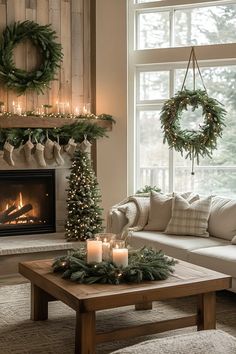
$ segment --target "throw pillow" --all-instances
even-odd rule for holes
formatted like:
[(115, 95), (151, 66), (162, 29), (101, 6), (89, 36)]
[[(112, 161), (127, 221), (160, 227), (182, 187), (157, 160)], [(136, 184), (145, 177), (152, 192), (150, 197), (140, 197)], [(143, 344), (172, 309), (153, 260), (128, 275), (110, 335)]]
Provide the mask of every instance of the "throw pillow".
[(168, 196), (157, 192), (152, 191), (150, 195), (150, 206), (148, 222), (144, 229), (147, 230), (151, 230), (164, 231), (171, 217), (172, 200), (173, 198), (172, 196)]
[[(150, 195), (150, 206), (148, 222), (144, 229), (148, 231), (152, 230), (159, 231), (164, 231), (166, 228), (170, 220), (172, 212), (172, 203), (174, 194), (165, 195), (154, 191), (152, 191)], [(182, 197), (187, 200), (191, 203), (200, 198), (195, 194), (190, 192), (186, 192), (181, 194)]]
[(177, 194), (174, 198), (173, 203), (172, 216), (167, 226), (165, 233), (169, 234), (182, 235), (190, 235), (204, 237), (208, 237), (209, 235), (207, 231), (209, 217), (211, 204), (211, 197), (208, 197), (201, 199), (195, 201), (191, 204), (185, 199)]
[(236, 237), (235, 235), (231, 242), (233, 245), (236, 245)]
[(236, 200), (234, 199), (220, 197), (216, 196), (217, 197), (213, 197), (211, 209), (208, 226), (208, 230), (211, 236), (222, 238), (231, 241), (236, 234)]

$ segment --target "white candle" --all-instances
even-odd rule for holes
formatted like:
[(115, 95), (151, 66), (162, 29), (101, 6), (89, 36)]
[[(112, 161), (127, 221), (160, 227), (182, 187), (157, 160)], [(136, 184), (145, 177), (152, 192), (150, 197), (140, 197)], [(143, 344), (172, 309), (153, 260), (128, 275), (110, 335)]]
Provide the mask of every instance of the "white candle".
[(92, 240), (87, 240), (87, 263), (94, 263), (94, 262), (98, 263), (102, 262), (102, 241)]
[(80, 108), (79, 107), (75, 107), (74, 113), (75, 115), (79, 115), (80, 113)]
[(83, 106), (83, 114), (87, 114), (88, 112), (87, 108), (85, 107), (87, 106)]
[(70, 112), (70, 106), (69, 102), (66, 102), (65, 107), (65, 113), (69, 114)]
[(57, 114), (61, 113), (60, 112), (59, 107), (59, 103), (60, 102), (56, 101)]
[(117, 248), (113, 248), (113, 263), (114, 263), (118, 266), (122, 266), (124, 267), (128, 266), (128, 249), (126, 248), (121, 248), (123, 249)]
[(15, 100), (14, 102), (13, 100), (12, 105), (13, 114), (16, 114), (16, 109)]
[(22, 113), (22, 109), (20, 104), (18, 104), (16, 110), (16, 114), (21, 115)]
[(107, 242), (107, 239), (105, 238), (102, 244), (102, 256), (103, 260), (109, 260), (110, 256), (110, 242)]

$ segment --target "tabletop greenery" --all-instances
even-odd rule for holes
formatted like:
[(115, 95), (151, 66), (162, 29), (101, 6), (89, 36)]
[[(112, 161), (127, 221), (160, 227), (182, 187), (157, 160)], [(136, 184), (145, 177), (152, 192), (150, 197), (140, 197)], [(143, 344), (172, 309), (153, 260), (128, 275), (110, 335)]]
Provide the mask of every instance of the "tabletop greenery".
[(75, 282), (88, 284), (99, 283), (105, 284), (106, 283), (115, 285), (126, 282), (133, 283), (138, 283), (145, 281), (163, 280), (168, 278), (174, 271), (173, 267), (177, 262), (173, 259), (169, 258), (161, 251), (156, 251), (151, 248), (143, 247), (142, 249), (134, 251), (129, 251), (129, 265), (126, 267), (118, 267), (111, 261), (105, 261), (98, 263), (86, 264), (86, 251), (84, 248), (77, 250), (71, 251), (68, 255), (59, 257), (55, 259), (52, 265), (53, 271), (61, 273), (63, 278), (71, 280)]
[[(186, 158), (190, 157), (191, 161), (196, 157), (198, 164), (199, 162), (199, 157), (211, 157), (212, 151), (217, 147), (217, 138), (222, 136), (223, 127), (225, 126), (224, 119), (226, 112), (219, 101), (213, 98), (209, 97), (205, 90), (189, 90), (185, 88), (177, 93), (174, 97), (166, 101), (162, 109), (160, 118), (164, 135), (164, 142), (168, 143), (169, 147), (174, 149), (182, 154), (186, 152)], [(193, 112), (201, 105), (203, 113), (203, 123), (200, 125), (198, 130), (181, 129), (181, 115), (184, 109), (187, 111), (189, 106), (191, 106)]]
[[(56, 32), (51, 29), (51, 24), (45, 25), (40, 25), (32, 21), (26, 21), (22, 22), (16, 22), (6, 27), (2, 34), (0, 45), (0, 80), (5, 84), (8, 89), (14, 90), (20, 94), (24, 93), (28, 90), (33, 90), (41, 94), (48, 86), (50, 82), (55, 79), (55, 74), (59, 67), (63, 56), (62, 51), (62, 46), (55, 41), (57, 37)], [(14, 61), (14, 48), (21, 42), (22, 42), (28, 39), (31, 40), (34, 45), (38, 48), (41, 56), (41, 63), (38, 68), (30, 72), (17, 68)]]

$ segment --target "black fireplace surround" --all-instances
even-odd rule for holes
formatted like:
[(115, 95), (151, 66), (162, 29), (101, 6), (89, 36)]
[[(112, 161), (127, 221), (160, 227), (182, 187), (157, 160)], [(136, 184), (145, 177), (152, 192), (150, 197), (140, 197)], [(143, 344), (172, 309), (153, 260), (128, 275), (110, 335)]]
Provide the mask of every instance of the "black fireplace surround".
[(22, 235), (55, 232), (56, 227), (55, 222), (55, 170), (51, 169), (45, 169), (41, 170), (0, 170), (0, 236)]

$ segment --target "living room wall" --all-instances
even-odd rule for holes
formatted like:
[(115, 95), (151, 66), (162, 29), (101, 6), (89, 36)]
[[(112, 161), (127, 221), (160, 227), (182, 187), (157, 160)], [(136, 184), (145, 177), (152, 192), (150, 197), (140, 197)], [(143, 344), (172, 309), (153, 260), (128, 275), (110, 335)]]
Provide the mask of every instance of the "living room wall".
[(102, 193), (103, 205), (105, 212), (113, 205), (126, 197), (127, 193), (127, 53), (126, 30), (126, 0), (98, 0), (96, 7), (97, 14), (96, 25), (97, 48), (96, 53), (96, 97), (97, 113), (107, 112), (115, 117), (117, 123), (114, 126), (112, 131), (109, 135), (109, 139), (103, 139), (98, 141), (98, 178)]

